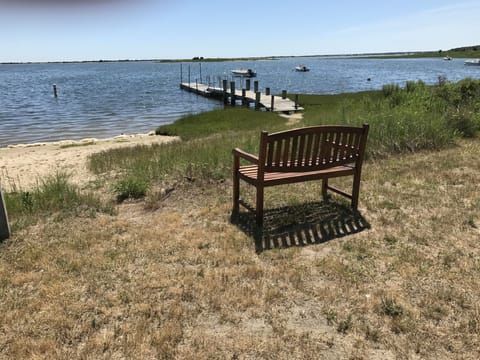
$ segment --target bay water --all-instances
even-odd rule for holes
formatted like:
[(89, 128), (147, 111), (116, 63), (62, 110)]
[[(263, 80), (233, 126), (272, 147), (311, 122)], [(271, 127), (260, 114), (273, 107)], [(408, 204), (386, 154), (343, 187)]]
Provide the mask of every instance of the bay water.
[[(146, 61), (26, 64), (0, 64), (0, 147), (16, 144), (55, 141), (68, 139), (103, 138), (124, 134), (148, 133), (160, 125), (171, 123), (182, 116), (223, 108), (223, 104), (217, 100), (205, 98), (180, 89), (179, 82), (196, 81), (219, 87), (222, 79), (235, 80), (237, 89), (243, 88), (245, 79), (231, 78), (231, 69), (250, 68), (257, 72), (257, 77), (252, 79), (258, 81), (260, 89), (263, 93), (268, 86), (273, 94), (280, 94), (284, 89), (289, 93), (316, 94), (330, 94), (381, 89), (384, 84), (397, 84), (403, 87), (407, 81), (423, 81), (428, 84), (437, 84), (440, 78), (449, 81), (456, 81), (466, 78), (480, 79), (480, 67), (464, 66), (464, 59), (445, 60), (437, 58), (405, 59), (397, 58), (391, 59), (340, 57), (293, 57), (270, 60), (202, 62), (187, 63)], [(310, 72), (296, 72), (294, 67), (301, 64), (310, 68)], [(57, 89), (57, 97), (53, 91), (54, 83)]]

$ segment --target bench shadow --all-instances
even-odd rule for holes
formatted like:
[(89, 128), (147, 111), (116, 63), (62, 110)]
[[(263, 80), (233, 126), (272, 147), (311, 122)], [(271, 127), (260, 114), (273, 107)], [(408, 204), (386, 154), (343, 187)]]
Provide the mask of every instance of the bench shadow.
[(251, 212), (241, 212), (237, 214), (232, 213), (231, 222), (237, 226), (250, 237), (254, 240), (256, 252), (260, 253), (267, 250), (300, 246), (305, 246), (323, 243), (335, 239), (355, 234), (370, 228), (370, 224), (357, 210), (353, 210), (350, 206), (333, 202), (307, 202), (299, 205), (268, 209), (264, 213), (264, 226), (258, 226), (255, 221), (255, 214)]

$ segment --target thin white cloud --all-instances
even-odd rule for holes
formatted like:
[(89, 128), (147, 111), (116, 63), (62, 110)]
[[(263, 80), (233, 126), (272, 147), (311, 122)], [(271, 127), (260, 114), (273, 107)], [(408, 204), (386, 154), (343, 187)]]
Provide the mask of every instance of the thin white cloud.
[(473, 2), (469, 2), (457, 3), (449, 5), (446, 5), (429, 9), (424, 11), (426, 13), (446, 13), (459, 10), (463, 10), (467, 9), (476, 8), (476, 9), (480, 8), (480, 4), (477, 2)]

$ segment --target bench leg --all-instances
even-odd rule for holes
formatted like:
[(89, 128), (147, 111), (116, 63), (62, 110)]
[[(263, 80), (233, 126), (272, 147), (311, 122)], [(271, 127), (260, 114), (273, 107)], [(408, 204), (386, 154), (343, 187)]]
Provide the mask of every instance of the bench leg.
[(327, 195), (328, 185), (328, 178), (324, 178), (322, 182), (322, 195), (323, 201), (327, 201), (328, 199)]
[(238, 213), (239, 211), (239, 199), (240, 187), (238, 174), (234, 174), (233, 181), (233, 206), (232, 210), (234, 213)]
[(360, 174), (355, 174), (353, 180), (352, 196), (351, 203), (351, 207), (356, 210), (358, 206), (359, 193), (360, 183)]
[(256, 222), (258, 226), (262, 226), (263, 222), (263, 217), (264, 197), (264, 187), (262, 186), (257, 185), (256, 190)]
[(239, 205), (240, 187), (238, 170), (239, 168), (239, 159), (236, 157), (234, 157), (233, 176), (233, 205), (232, 212), (236, 214), (237, 213), (239, 212)]

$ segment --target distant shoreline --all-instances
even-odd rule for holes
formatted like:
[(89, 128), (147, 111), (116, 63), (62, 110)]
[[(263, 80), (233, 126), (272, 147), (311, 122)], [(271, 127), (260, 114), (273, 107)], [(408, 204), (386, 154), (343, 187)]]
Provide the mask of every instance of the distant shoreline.
[(290, 55), (274, 56), (252, 57), (224, 58), (211, 58), (196, 56), (190, 59), (109, 59), (87, 60), (55, 61), (39, 61), (17, 62), (0, 62), (0, 65), (35, 64), (71, 64), (94, 63), (109, 63), (132, 62), (156, 62), (167, 63), (190, 62), (215, 62), (238, 61), (253, 61), (272, 60), (288, 58), (307, 58), (311, 57), (332, 58), (408, 58), (443, 57), (448, 56), (452, 57), (471, 58), (480, 58), (480, 45), (475, 46), (463, 47), (448, 50), (428, 51), (385, 52), (383, 53), (369, 53), (347, 54), (309, 55)]

